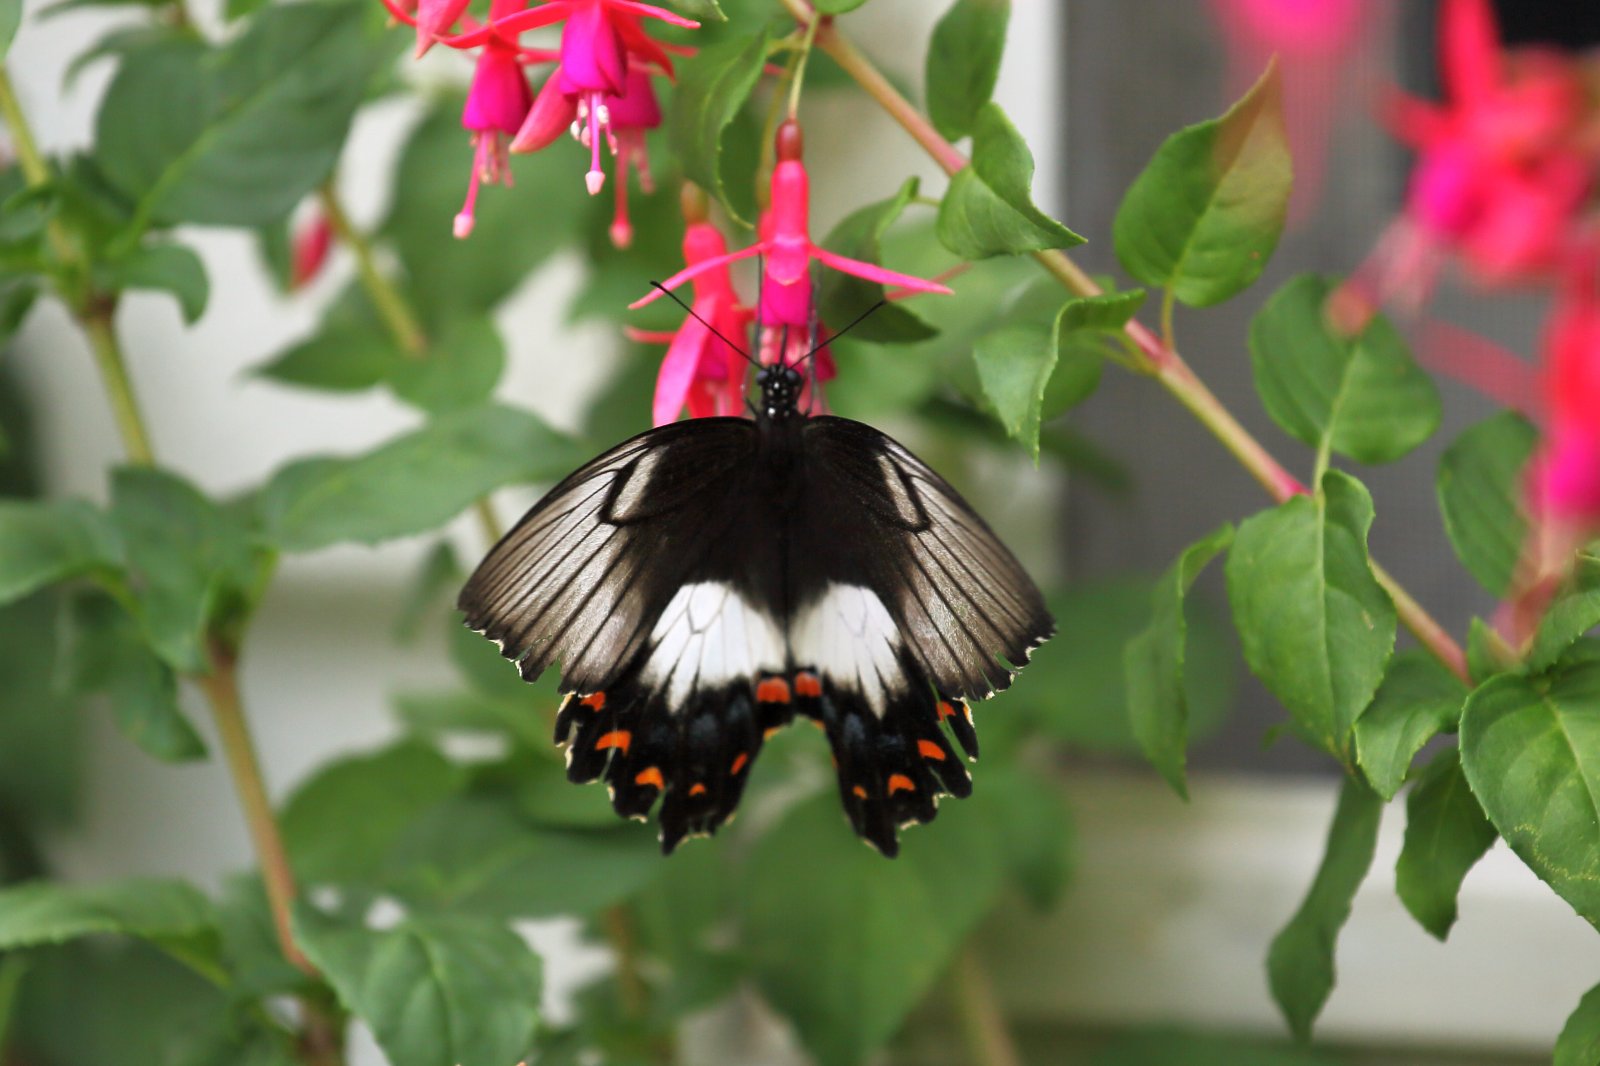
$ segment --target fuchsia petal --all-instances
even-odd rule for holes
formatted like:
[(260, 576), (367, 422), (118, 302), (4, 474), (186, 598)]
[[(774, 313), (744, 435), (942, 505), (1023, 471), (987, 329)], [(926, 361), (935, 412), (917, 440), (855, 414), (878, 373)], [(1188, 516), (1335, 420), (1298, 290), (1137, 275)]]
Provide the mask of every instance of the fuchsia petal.
[(436, 41), (442, 38), (466, 10), (469, 0), (418, 0), (415, 22), (417, 37), (415, 55), (419, 57), (426, 53)]
[(921, 293), (951, 294), (952, 290), (939, 283), (888, 270), (878, 266), (837, 255), (815, 246), (811, 253), (823, 264), (835, 270), (882, 284)]
[(653, 425), (660, 426), (675, 420), (683, 408), (691, 386), (696, 377), (708, 345), (714, 339), (708, 328), (691, 316), (680, 327), (661, 364), (653, 404)]
[(639, 24), (637, 19), (625, 14), (614, 16), (613, 24), (631, 57), (647, 64), (656, 64), (669, 79), (674, 78), (674, 68), (666, 46), (650, 37)]
[(659, 127), (662, 121), (662, 112), (649, 75), (636, 67), (627, 73), (623, 94), (607, 97), (606, 103), (609, 111), (612, 129), (620, 131), (631, 129), (653, 129)]
[(642, 17), (658, 19), (672, 25), (687, 29), (700, 29), (700, 22), (686, 18), (666, 9), (630, 0), (602, 0), (607, 7)]
[(440, 38), (441, 42), (453, 48), (462, 49), (475, 47), (484, 43), (493, 35), (512, 40), (523, 32), (555, 24), (568, 17), (574, 4), (569, 0), (553, 0), (545, 5), (523, 11), (466, 34)]
[[(662, 283), (663, 288), (671, 290), (690, 280), (718, 267), (749, 258), (763, 251), (765, 246), (758, 243), (739, 251), (693, 264), (673, 275)], [(630, 309), (639, 309), (662, 297), (661, 289), (653, 289), (650, 293), (628, 305)]]
[(551, 73), (538, 93), (510, 145), (511, 152), (532, 152), (546, 147), (568, 130), (576, 115), (576, 104), (560, 91), (559, 67)]
[(1448, 97), (1465, 104), (1481, 101), (1493, 94), (1501, 79), (1501, 63), (1499, 49), (1499, 36), (1490, 0), (1445, 0), (1440, 26), (1440, 46), (1442, 74)]
[(393, 18), (400, 23), (411, 26), (417, 26), (417, 19), (412, 11), (408, 10), (395, 0), (380, 0)]
[(783, 282), (774, 278), (770, 272), (762, 279), (761, 297), (758, 303), (763, 326), (788, 326), (803, 330), (809, 327), (814, 316), (814, 289), (809, 273), (803, 272), (795, 281)]

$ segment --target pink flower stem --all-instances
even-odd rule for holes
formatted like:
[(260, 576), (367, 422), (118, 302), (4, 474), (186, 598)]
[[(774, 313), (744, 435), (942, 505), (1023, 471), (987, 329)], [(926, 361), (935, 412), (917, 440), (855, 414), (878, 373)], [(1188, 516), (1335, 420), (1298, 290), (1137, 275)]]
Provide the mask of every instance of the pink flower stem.
[[(1138, 321), (1130, 321), (1125, 332), (1145, 360), (1141, 370), (1154, 378), (1203, 424), (1278, 503), (1308, 490), (1228, 411), (1175, 349)], [(857, 82), (929, 155), (950, 176), (969, 165), (969, 160), (934, 128), (929, 120), (898, 92), (873, 64), (847, 40), (830, 20), (822, 20), (814, 42)], [(1464, 650), (1403, 586), (1374, 561), (1372, 572), (1394, 602), (1400, 621), (1436, 658), (1470, 684)], [(1035, 260), (1070, 292), (1080, 296), (1096, 296), (1104, 292), (1089, 275), (1058, 249), (1034, 253)], [(815, 16), (805, 0), (781, 0), (795, 18), (806, 24)]]

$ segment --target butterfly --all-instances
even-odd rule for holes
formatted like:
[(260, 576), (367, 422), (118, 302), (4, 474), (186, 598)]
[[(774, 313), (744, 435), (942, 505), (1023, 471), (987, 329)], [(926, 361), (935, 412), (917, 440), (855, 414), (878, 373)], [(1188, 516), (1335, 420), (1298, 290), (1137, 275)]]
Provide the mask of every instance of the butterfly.
[(842, 805), (855, 832), (890, 858), (898, 852), (897, 829), (934, 819), (941, 795), (969, 796), (973, 784), (950, 739), (975, 761), (979, 747), (968, 703), (1002, 690), (1055, 627), (1037, 585), (981, 518), (946, 481), (894, 439), (859, 421), (801, 411), (803, 377), (794, 364), (763, 367), (755, 375), (762, 397), (751, 418), (703, 417), (652, 428), (605, 452), (555, 486), (487, 553), (457, 602), (469, 627), (493, 640), (529, 681), (559, 662), (562, 700), (554, 740), (566, 747), (571, 782), (606, 781), (617, 814), (644, 820), (658, 800), (662, 850), (668, 854), (687, 836), (712, 834), (734, 814), (764, 741), (799, 715), (819, 723), (833, 751)]

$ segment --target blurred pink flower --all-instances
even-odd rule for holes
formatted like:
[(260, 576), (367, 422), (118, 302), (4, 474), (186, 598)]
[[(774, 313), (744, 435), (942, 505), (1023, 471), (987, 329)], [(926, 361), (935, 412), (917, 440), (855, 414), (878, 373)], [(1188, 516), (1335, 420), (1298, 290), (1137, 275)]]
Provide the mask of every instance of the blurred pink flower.
[(1560, 522), (1577, 524), (1591, 534), (1600, 529), (1600, 292), (1596, 253), (1592, 251), (1572, 270), (1546, 332), (1543, 384), (1547, 424), (1544, 441), (1532, 467), (1530, 487), (1535, 514)]
[[(811, 264), (814, 260), (831, 269), (912, 292), (950, 294), (946, 286), (832, 253), (814, 244), (809, 236), (809, 179), (802, 160), (803, 139), (799, 124), (793, 118), (782, 123), (777, 134), (777, 163), (772, 174), (770, 205), (759, 229), (759, 240), (745, 249), (687, 267), (662, 283), (669, 290), (711, 269), (758, 255), (766, 256), (759, 307), (763, 327), (789, 326), (812, 332), (816, 319)], [(650, 303), (662, 295), (657, 289), (629, 306), (636, 309)]]
[(1438, 104), (1397, 94), (1388, 107), (1388, 121), (1398, 138), (1418, 152), (1403, 212), (1338, 297), (1344, 309), (1336, 314), (1356, 325), (1379, 304), (1395, 299), (1413, 311), (1427, 301), (1446, 256), (1457, 255), (1480, 283), (1499, 287), (1547, 276), (1564, 258), (1594, 184), (1595, 160), (1583, 134), (1585, 99), (1581, 74), (1575, 62), (1553, 51), (1531, 49), (1501, 50), (1489, 0), (1445, 0), (1440, 23), (1441, 66), (1446, 99)]
[(1294, 162), (1295, 187), (1290, 216), (1295, 222), (1307, 218), (1319, 199), (1329, 140), (1337, 114), (1350, 109), (1340, 90), (1350, 64), (1383, 16), (1371, 0), (1212, 0), (1212, 10), (1224, 34), (1229, 63), (1228, 90), (1231, 99), (1241, 95), (1260, 75), (1274, 55), (1282, 58), (1285, 122)]

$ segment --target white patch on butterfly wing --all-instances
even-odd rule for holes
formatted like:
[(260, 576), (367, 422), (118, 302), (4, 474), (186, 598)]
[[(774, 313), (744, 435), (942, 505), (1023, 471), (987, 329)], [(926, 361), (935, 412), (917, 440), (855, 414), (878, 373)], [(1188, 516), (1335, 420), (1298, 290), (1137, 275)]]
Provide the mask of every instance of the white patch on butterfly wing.
[(643, 503), (657, 467), (665, 454), (665, 450), (657, 449), (646, 452), (636, 460), (628, 471), (626, 479), (615, 491), (615, 496), (610, 508), (611, 519), (624, 522), (636, 519)]
[(668, 710), (677, 711), (698, 686), (711, 688), (764, 673), (782, 673), (785, 663), (784, 643), (778, 626), (766, 613), (744, 601), (732, 587), (718, 582), (700, 582), (681, 587), (658, 619), (651, 635), (652, 650), (641, 674), (645, 684), (665, 688)]
[(880, 718), (885, 713), (890, 692), (903, 687), (898, 655), (900, 643), (900, 628), (877, 594), (863, 586), (831, 584), (820, 599), (799, 611), (790, 629), (790, 644), (795, 663), (812, 667), (833, 682), (857, 689)]

